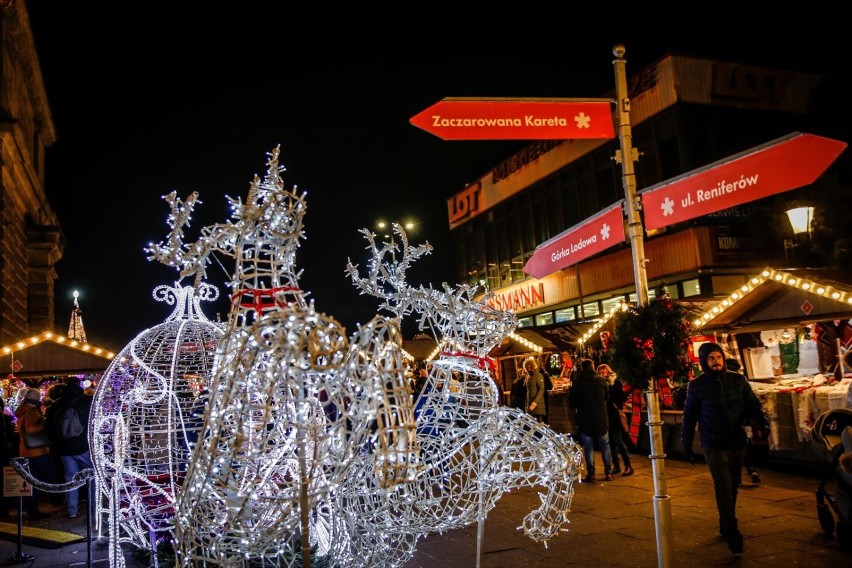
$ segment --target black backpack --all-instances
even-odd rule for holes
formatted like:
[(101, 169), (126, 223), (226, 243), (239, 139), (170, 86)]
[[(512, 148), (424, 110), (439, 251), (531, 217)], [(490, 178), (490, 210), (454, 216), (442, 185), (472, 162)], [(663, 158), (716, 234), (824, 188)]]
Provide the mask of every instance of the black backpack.
[(56, 418), (55, 431), (55, 436), (57, 440), (64, 440), (77, 437), (86, 431), (80, 419), (78, 411), (73, 404), (78, 400), (76, 399), (69, 402), (69, 404), (62, 409)]

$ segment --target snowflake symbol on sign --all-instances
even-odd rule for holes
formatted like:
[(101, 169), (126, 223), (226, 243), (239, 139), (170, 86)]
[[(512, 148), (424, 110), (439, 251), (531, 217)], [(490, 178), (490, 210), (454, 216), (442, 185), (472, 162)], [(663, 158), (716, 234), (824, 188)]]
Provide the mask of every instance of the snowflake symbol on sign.
[(577, 124), (577, 128), (582, 129), (586, 129), (590, 128), (590, 122), (591, 118), (581, 111), (574, 119)]
[(669, 216), (673, 214), (674, 203), (669, 197), (665, 197), (667, 198), (661, 203), (661, 207), (663, 211), (663, 216)]
[(601, 235), (603, 240), (607, 240), (609, 238), (609, 234), (611, 229), (609, 225), (606, 223), (604, 223), (600, 232)]

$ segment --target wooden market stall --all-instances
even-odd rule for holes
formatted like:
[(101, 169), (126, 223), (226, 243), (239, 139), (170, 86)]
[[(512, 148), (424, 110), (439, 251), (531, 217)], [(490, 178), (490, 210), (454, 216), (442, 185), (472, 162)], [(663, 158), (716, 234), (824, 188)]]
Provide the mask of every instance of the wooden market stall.
[(44, 396), (48, 387), (68, 376), (75, 376), (95, 384), (115, 356), (110, 350), (49, 331), (45, 331), (37, 335), (0, 347), (0, 366), (11, 371), (0, 379), (0, 393), (10, 408), (14, 408), (16, 395), (23, 388), (39, 388)]
[(519, 328), (491, 351), (488, 355), (497, 361), (497, 372), (499, 384), (503, 386), (505, 403), (509, 402), (511, 385), (522, 372), (524, 360), (530, 357), (536, 357), (554, 381), (554, 386), (548, 393), (548, 425), (555, 431), (561, 433), (575, 433), (575, 419), (567, 404), (568, 382), (558, 380), (562, 366), (563, 352), (569, 352), (573, 357), (577, 348), (576, 337), (579, 333), (579, 329), (587, 327), (574, 324), (562, 324), (532, 328)]
[(816, 269), (782, 270), (767, 267), (751, 278), (738, 290), (710, 307), (695, 322), (696, 328), (725, 347), (730, 355), (741, 361), (754, 390), (763, 402), (772, 422), (768, 440), (769, 458), (787, 461), (821, 461), (825, 458), (810, 447), (809, 433), (817, 417), (828, 410), (844, 407), (852, 378), (852, 369), (842, 363), (852, 347), (852, 286), (849, 274)]

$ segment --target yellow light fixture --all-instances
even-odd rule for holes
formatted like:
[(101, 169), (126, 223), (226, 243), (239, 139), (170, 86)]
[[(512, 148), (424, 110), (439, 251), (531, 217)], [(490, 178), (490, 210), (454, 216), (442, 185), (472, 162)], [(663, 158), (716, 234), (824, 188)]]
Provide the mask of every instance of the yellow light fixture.
[(808, 207), (798, 207), (786, 211), (789, 220), (794, 234), (799, 234), (806, 233), (810, 235), (812, 230), (812, 226), (814, 207), (806, 206)]

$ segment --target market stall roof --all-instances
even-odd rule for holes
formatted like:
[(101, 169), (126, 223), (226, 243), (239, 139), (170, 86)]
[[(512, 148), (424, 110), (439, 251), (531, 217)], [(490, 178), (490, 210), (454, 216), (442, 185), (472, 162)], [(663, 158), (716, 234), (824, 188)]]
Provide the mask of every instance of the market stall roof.
[(579, 337), (592, 326), (592, 323), (560, 323), (552, 325), (517, 329), (516, 333), (540, 345), (544, 348), (550, 350), (572, 350), (576, 347)]
[(824, 269), (795, 269), (783, 270), (766, 267), (733, 293), (712, 305), (694, 322), (695, 329), (741, 333), (803, 325), (819, 321), (851, 319), (852, 315), (852, 286), (849, 272)]
[(433, 338), (425, 334), (421, 334), (409, 339), (404, 339), (402, 347), (405, 352), (416, 361), (422, 360), (426, 360), (437, 350), (437, 341)]
[(492, 357), (498, 357), (536, 352), (573, 349), (577, 332), (572, 324), (559, 324), (552, 326), (545, 326), (518, 328), (515, 332), (506, 338), (488, 354)]
[(46, 376), (97, 373), (103, 372), (115, 355), (111, 351), (49, 331), (45, 331), (37, 335), (0, 347), (0, 368), (9, 370), (14, 377), (20, 379)]

